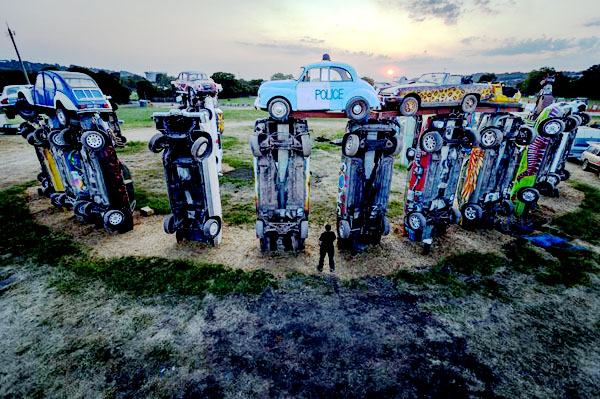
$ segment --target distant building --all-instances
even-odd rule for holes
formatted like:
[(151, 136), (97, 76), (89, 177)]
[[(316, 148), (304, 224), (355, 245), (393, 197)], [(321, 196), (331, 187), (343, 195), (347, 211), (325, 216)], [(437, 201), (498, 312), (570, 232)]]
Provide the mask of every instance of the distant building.
[(158, 75), (161, 74), (166, 75), (166, 72), (145, 72), (146, 78), (148, 81), (152, 82), (156, 82)]

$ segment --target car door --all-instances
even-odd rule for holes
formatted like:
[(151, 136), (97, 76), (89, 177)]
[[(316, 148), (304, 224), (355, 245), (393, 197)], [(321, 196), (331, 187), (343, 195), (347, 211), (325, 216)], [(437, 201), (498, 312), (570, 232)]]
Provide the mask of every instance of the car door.
[(460, 103), (465, 94), (465, 91), (461, 85), (462, 77), (461, 75), (450, 75), (446, 77), (444, 82), (442, 86), (444, 90), (444, 97), (443, 102), (450, 104), (453, 103)]
[(330, 110), (329, 85), (329, 68), (325, 67), (314, 67), (307, 70), (302, 78), (297, 85), (296, 89), (297, 103), (298, 110)]
[(331, 99), (330, 102), (330, 110), (344, 110), (348, 101), (349, 101), (352, 96), (352, 76), (346, 69), (339, 67), (330, 67), (329, 70), (330, 91), (329, 95)]
[(52, 78), (48, 75), (44, 75), (44, 96), (45, 98), (43, 106), (44, 105), (48, 107), (53, 107), (54, 105), (54, 99), (56, 91), (56, 87)]
[(33, 101), (35, 105), (44, 105), (45, 103), (44, 82), (43, 73), (39, 73), (36, 78), (36, 81), (34, 86), (33, 95)]

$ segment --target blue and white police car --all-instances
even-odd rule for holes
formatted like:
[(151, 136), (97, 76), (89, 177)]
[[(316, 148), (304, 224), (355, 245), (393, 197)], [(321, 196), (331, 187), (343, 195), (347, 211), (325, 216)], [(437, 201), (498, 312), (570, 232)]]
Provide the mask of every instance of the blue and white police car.
[(329, 61), (329, 57), (325, 55), (322, 62), (306, 65), (302, 67), (296, 79), (264, 82), (259, 88), (258, 95), (254, 105), (257, 109), (267, 110), (273, 119), (283, 121), (287, 119), (292, 111), (345, 111), (348, 117), (353, 120), (359, 121), (367, 119), (370, 113), (370, 108), (380, 108), (380, 101), (375, 90), (370, 84), (359, 77), (354, 68), (347, 64)]

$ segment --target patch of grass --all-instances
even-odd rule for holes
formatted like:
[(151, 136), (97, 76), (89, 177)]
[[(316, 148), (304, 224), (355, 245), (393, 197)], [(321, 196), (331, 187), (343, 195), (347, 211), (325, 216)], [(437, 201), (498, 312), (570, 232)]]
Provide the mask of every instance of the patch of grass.
[(473, 251), (452, 255), (440, 261), (437, 267), (444, 268), (449, 268), (452, 272), (467, 275), (477, 275), (488, 276), (492, 275), (495, 271), (506, 263), (506, 259), (493, 253), (481, 253)]
[(223, 111), (225, 122), (230, 121), (241, 121), (248, 122), (254, 119), (260, 119), (268, 117), (268, 113), (264, 111), (252, 109), (224, 109)]
[(401, 216), (404, 212), (404, 206), (403, 202), (395, 200), (392, 200), (388, 202), (388, 208), (387, 213), (388, 217), (393, 218), (395, 218)]
[(219, 104), (222, 105), (242, 104), (246, 104), (250, 106), (253, 106), (256, 96), (251, 96), (249, 97), (245, 97), (226, 99), (219, 99)]
[(123, 129), (127, 129), (132, 128), (155, 127), (155, 124), (151, 117), (154, 112), (162, 112), (167, 111), (171, 108), (161, 107), (150, 107), (128, 106), (124, 106), (119, 108), (117, 112), (118, 118), (124, 121)]
[(225, 136), (225, 134), (222, 138), (222, 146), (223, 150), (229, 150), (233, 148), (231, 147), (237, 146), (242, 144), (236, 137), (232, 136)]
[(221, 184), (231, 184), (235, 186), (237, 188), (239, 188), (252, 185), (253, 181), (236, 177), (233, 177), (225, 175), (219, 178)]
[(577, 182), (573, 182), (573, 187), (585, 194), (584, 198), (580, 206), (581, 209), (588, 210), (594, 212), (600, 212), (600, 190), (592, 186), (585, 184)]
[(535, 249), (524, 239), (519, 239), (507, 244), (503, 248), (505, 254), (509, 260), (509, 264), (513, 270), (523, 273), (531, 273), (547, 266), (549, 262), (548, 258), (544, 257), (542, 252)]
[(339, 148), (335, 145), (328, 142), (320, 142), (314, 141), (313, 144), (313, 149), (319, 149), (324, 151), (333, 152), (337, 152)]
[(0, 254), (11, 254), (2, 258), (6, 261), (16, 257), (24, 257), (33, 261), (54, 266), (60, 265), (74, 274), (60, 283), (54, 283), (58, 290), (65, 293), (77, 292), (77, 284), (82, 284), (89, 280), (101, 280), (111, 289), (141, 295), (174, 294), (201, 296), (208, 292), (219, 295), (235, 292), (246, 294), (256, 294), (262, 292), (267, 286), (275, 286), (276, 282), (271, 274), (261, 270), (245, 272), (214, 264), (199, 264), (189, 261), (158, 258), (130, 257), (107, 259), (98, 259), (90, 256), (68, 236), (53, 232), (47, 227), (34, 222), (26, 205), (24, 192), (26, 185), (0, 191), (0, 222), (4, 226), (0, 231)]
[(152, 193), (140, 188), (136, 188), (135, 193), (136, 203), (136, 207), (140, 209), (146, 206), (150, 207), (154, 210), (156, 214), (167, 214), (171, 213), (171, 208), (169, 200), (168, 195), (164, 193)]
[(395, 162), (394, 165), (394, 169), (398, 170), (399, 171), (405, 171), (407, 170), (407, 166), (399, 163), (400, 162)]
[(245, 159), (238, 157), (230, 155), (226, 156), (224, 156), (222, 162), (225, 163), (234, 168), (243, 167), (252, 167), (252, 160), (250, 159)]
[(145, 151), (147, 151), (147, 143), (139, 141), (128, 141), (125, 145), (124, 147), (117, 147), (116, 150), (118, 154), (130, 154), (137, 153)]
[(147, 357), (153, 360), (160, 362), (167, 362), (176, 358), (178, 354), (177, 348), (171, 342), (163, 341), (150, 347), (147, 354)]
[(553, 223), (566, 234), (578, 237), (591, 243), (596, 244), (600, 243), (600, 190), (585, 184), (574, 182), (573, 187), (581, 191), (585, 194), (584, 198), (578, 210), (558, 217), (554, 219)]
[(256, 217), (256, 211), (254, 203), (247, 203), (243, 204), (235, 203), (229, 203), (228, 200), (232, 197), (229, 195), (222, 195), (223, 211), (223, 219), (228, 223), (234, 225), (244, 225), (242, 224), (250, 225), (254, 224)]

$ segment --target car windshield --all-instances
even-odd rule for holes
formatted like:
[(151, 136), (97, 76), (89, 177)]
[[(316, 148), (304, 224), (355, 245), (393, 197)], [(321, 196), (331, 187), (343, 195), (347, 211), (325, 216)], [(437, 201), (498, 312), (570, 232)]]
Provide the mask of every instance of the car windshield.
[(305, 67), (301, 67), (294, 75), (294, 79), (297, 80), (303, 75), (305, 69), (303, 68)]
[(8, 95), (17, 93), (18, 89), (18, 87), (11, 87), (9, 88), (5, 88), (5, 94)]
[(189, 74), (189, 80), (205, 80), (207, 79), (207, 75), (203, 73), (197, 74), (199, 73)]
[(94, 88), (98, 87), (96, 83), (96, 82), (91, 79), (81, 78), (66, 78), (65, 80), (70, 87), (85, 88)]
[(417, 81), (419, 83), (428, 83), (441, 84), (444, 80), (446, 74), (440, 73), (432, 73), (428, 74), (425, 74), (420, 77)]

